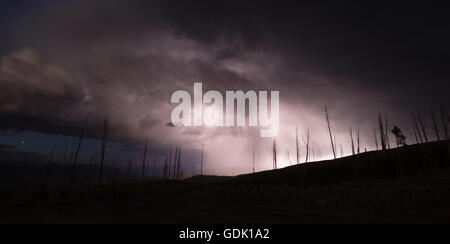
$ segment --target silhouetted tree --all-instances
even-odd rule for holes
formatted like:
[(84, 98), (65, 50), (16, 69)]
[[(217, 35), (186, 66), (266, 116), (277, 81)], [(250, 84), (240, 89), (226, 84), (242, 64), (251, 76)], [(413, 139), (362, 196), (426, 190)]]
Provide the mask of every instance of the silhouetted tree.
[(274, 138), (273, 149), (273, 168), (274, 170), (278, 169), (277, 154), (277, 148), (276, 141)]
[(335, 149), (335, 144), (333, 140), (332, 132), (330, 122), (328, 111), (327, 107), (325, 106), (326, 119), (327, 121), (328, 129), (330, 136), (331, 143), (332, 147), (333, 154), (335, 159), (337, 159), (336, 148)]
[(393, 130), (392, 131), (393, 134), (395, 135), (397, 144), (398, 147), (402, 146), (406, 146), (407, 145), (406, 142), (407, 137), (403, 135), (402, 131), (401, 130), (401, 129), (396, 126), (395, 126)]

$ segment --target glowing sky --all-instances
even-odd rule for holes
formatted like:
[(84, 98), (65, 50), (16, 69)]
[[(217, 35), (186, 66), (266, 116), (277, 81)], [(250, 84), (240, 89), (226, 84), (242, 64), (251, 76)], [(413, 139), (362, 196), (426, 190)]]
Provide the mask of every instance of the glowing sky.
[[(159, 158), (170, 145), (181, 145), (185, 151), (185, 169), (190, 172), (193, 163), (199, 161), (201, 144), (205, 144), (206, 173), (235, 174), (251, 171), (252, 148), (256, 149), (258, 170), (271, 168), (273, 139), (259, 138), (259, 128), (174, 128), (168, 125), (172, 108), (169, 97), (177, 90), (192, 91), (194, 82), (203, 82), (205, 90), (275, 90), (280, 91), (280, 132), (277, 139), (280, 166), (289, 166), (288, 151), (295, 163), (295, 127), (299, 127), (300, 137), (310, 130), (316, 160), (330, 158), (332, 154), (323, 107), (328, 106), (338, 147), (342, 144), (345, 156), (350, 153), (349, 127), (361, 128), (362, 149), (374, 150), (374, 131), (378, 111), (386, 113), (392, 126), (398, 124), (412, 141), (410, 113), (418, 108), (427, 112), (430, 107), (449, 102), (449, 17), (446, 11), (438, 6), (398, 5), (362, 5), (331, 2), (327, 4), (304, 4), (273, 1), (151, 1), (138, 0), (62, 1), (31, 1), (1, 1), (0, 40), (0, 127), (1, 131), (22, 130), (19, 134), (10, 133), (0, 136), (0, 142), (20, 148), (19, 141), (31, 141), (36, 145), (26, 149), (46, 153), (54, 146), (61, 152), (66, 136), (76, 136), (86, 116), (90, 115), (89, 137), (93, 139), (84, 146), (83, 154), (86, 158), (100, 149), (97, 139), (101, 136), (103, 120), (107, 117), (111, 124), (111, 136), (117, 145), (111, 147), (125, 158), (142, 150), (143, 141), (148, 137), (154, 155)], [(304, 162), (304, 146), (301, 142)]]

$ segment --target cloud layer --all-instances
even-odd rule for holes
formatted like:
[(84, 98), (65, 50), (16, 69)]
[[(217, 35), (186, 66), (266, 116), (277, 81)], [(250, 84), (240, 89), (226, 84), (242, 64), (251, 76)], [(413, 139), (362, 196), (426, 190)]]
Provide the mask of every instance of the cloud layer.
[(77, 135), (86, 117), (90, 117), (89, 136), (99, 138), (103, 120), (108, 118), (111, 124), (111, 135), (117, 140), (140, 142), (146, 138), (151, 138), (153, 147), (162, 147), (172, 144), (179, 144), (198, 150), (203, 142), (208, 144), (208, 156), (215, 169), (223, 167), (241, 167), (242, 161), (248, 161), (253, 147), (258, 148), (263, 168), (270, 165), (270, 151), (272, 140), (259, 140), (257, 130), (237, 128), (178, 129), (167, 126), (173, 106), (169, 103), (171, 94), (178, 89), (192, 91), (194, 82), (203, 81), (206, 90), (279, 90), (281, 94), (281, 129), (279, 143), (283, 161), (287, 162), (287, 151), (294, 152), (295, 127), (299, 126), (303, 134), (310, 128), (318, 157), (328, 157), (331, 152), (325, 128), (323, 106), (328, 105), (332, 118), (334, 133), (347, 154), (349, 144), (348, 131), (350, 126), (362, 128), (364, 146), (370, 149), (374, 146), (373, 131), (378, 110), (386, 112), (392, 122), (410, 130), (409, 113), (417, 108), (427, 109), (431, 106), (449, 102), (449, 16), (440, 6), (371, 5), (336, 3), (301, 4), (288, 1), (155, 1), (91, 1), (81, 0), (47, 4), (37, 2), (34, 6), (20, 12), (21, 21), (16, 23), (12, 31), (3, 30), (0, 69), (0, 129), (36, 130), (49, 133)]

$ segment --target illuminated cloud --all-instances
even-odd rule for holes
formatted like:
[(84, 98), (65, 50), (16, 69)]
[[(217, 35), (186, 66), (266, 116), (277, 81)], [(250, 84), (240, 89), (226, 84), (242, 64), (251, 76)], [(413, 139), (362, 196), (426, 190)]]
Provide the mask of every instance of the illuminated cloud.
[(417, 108), (427, 109), (431, 106), (449, 102), (449, 44), (448, 24), (440, 19), (449, 15), (438, 8), (391, 5), (388, 10), (374, 6), (355, 6), (356, 10), (335, 1), (327, 7), (319, 4), (281, 3), (277, 1), (181, 1), (170, 0), (94, 1), (80, 0), (34, 6), (17, 14), (23, 21), (16, 21), (12, 28), (1, 28), (0, 101), (0, 130), (35, 130), (53, 134), (76, 135), (85, 118), (90, 115), (89, 137), (100, 137), (103, 120), (109, 118), (112, 139), (130, 142), (140, 142), (149, 137), (153, 147), (160, 148), (177, 144), (197, 151), (205, 142), (208, 163), (213, 169), (235, 168), (234, 173), (244, 172), (254, 146), (258, 150), (260, 169), (270, 167), (272, 140), (258, 138), (258, 128), (175, 128), (169, 124), (171, 111), (170, 96), (177, 90), (192, 90), (193, 82), (203, 82), (205, 90), (275, 90), (280, 91), (280, 133), (278, 139), (281, 164), (287, 165), (287, 154), (295, 152), (295, 126), (304, 134), (310, 129), (317, 159), (330, 157), (331, 146), (327, 137), (323, 106), (328, 105), (336, 138), (349, 154), (349, 126), (361, 128), (364, 147), (374, 148), (373, 130), (378, 110), (386, 112), (392, 122), (400, 126), (407, 135), (410, 130), (409, 113)]

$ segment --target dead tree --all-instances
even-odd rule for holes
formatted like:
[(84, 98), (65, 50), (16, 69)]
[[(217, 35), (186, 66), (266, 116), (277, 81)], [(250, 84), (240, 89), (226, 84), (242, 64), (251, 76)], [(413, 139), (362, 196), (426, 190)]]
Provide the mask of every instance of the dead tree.
[(437, 140), (437, 141), (441, 141), (441, 139), (439, 129), (437, 123), (435, 114), (432, 108), (430, 110), (431, 115), (434, 128)]
[(359, 154), (361, 153), (360, 142), (360, 130), (358, 127), (357, 132), (357, 146), (358, 144), (357, 153)]
[(99, 175), (99, 183), (101, 187), (103, 183), (103, 173), (105, 154), (108, 137), (108, 120), (106, 119), (104, 123), (104, 127), (102, 143), (101, 152), (100, 164)]
[(290, 166), (292, 166), (291, 156), (288, 148), (287, 153)]
[(80, 135), (76, 150), (72, 163), (72, 166), (70, 176), (70, 187), (72, 187), (74, 174), (77, 164), (77, 162), (81, 148), (82, 143), (84, 139), (87, 127), (88, 122), (89, 120), (89, 116), (88, 116), (85, 121), (84, 126)]
[(154, 179), (152, 178), (151, 177), (151, 168), (152, 170), (151, 164), (152, 160), (151, 159), (151, 154), (150, 157), (147, 159), (146, 164), (146, 176), (147, 180), (150, 179)]
[(182, 180), (182, 176), (181, 161), (181, 146), (178, 150), (177, 161), (177, 177), (176, 175), (177, 180)]
[(333, 139), (331, 127), (329, 117), (328, 110), (326, 106), (325, 107), (326, 119), (327, 121), (328, 129), (330, 137), (332, 148), (333, 153), (335, 160), (337, 157), (336, 152), (335, 145), (333, 141)]
[(337, 149), (338, 151), (337, 142), (336, 135), (334, 135), (334, 143), (335, 143), (334, 147), (336, 151), (336, 159), (338, 154)]
[(68, 137), (66, 137), (64, 149), (63, 162), (63, 164), (66, 164), (67, 160), (68, 148)]
[(419, 144), (419, 140), (418, 135), (415, 129), (414, 124), (412, 127), (413, 132), (416, 142), (416, 144)]
[(111, 168), (112, 170), (111, 181), (114, 186), (116, 183), (116, 178), (118, 170), (117, 167), (120, 167), (119, 163), (119, 159), (120, 155), (118, 153), (115, 158), (113, 157), (111, 161)]
[(203, 176), (204, 164), (204, 144), (202, 144), (202, 148), (201, 159), (201, 176)]
[(94, 165), (94, 156), (91, 156), (89, 166), (88, 176), (88, 180), (87, 185), (89, 189), (90, 187), (92, 182), (92, 178)]
[(352, 127), (350, 127), (350, 131), (351, 143), (352, 151), (352, 155), (355, 155), (355, 145), (353, 137), (353, 131)]
[(146, 167), (147, 151), (148, 141), (146, 138), (144, 148), (144, 152), (142, 166), (142, 180), (144, 183), (145, 179), (145, 171)]
[[(171, 174), (172, 179), (176, 179), (177, 175), (176, 177), (177, 171), (176, 173), (177, 168), (177, 164), (178, 152), (178, 147), (179, 146), (175, 147), (175, 152), (174, 152), (175, 154), (173, 160), (174, 161), (173, 164), (173, 170)], [(169, 165), (171, 165), (171, 160), (169, 160)]]
[(277, 158), (277, 150), (276, 141), (274, 138), (273, 149), (273, 168), (274, 170), (278, 169)]
[(168, 161), (167, 148), (165, 152), (164, 165), (163, 176), (163, 180), (166, 180), (167, 179), (167, 175)]
[(179, 146), (175, 147), (175, 149), (173, 161), (173, 170), (171, 174), (171, 179), (176, 180), (177, 180), (177, 176), (178, 172), (177, 173), (178, 163), (178, 155), (179, 151), (178, 147)]
[(175, 149), (175, 155), (173, 159), (174, 163), (173, 161), (173, 173), (172, 178), (175, 180), (177, 180), (178, 176), (178, 155), (180, 152), (180, 148), (177, 146)]
[(255, 148), (253, 148), (253, 175), (255, 172), (255, 156), (256, 158), (255, 152)]
[(168, 179), (170, 179), (172, 174), (171, 175), (172, 161), (173, 146), (171, 146), (170, 149), (168, 156), (167, 167), (167, 173)]
[(305, 163), (308, 163), (309, 162), (310, 152), (310, 133), (308, 129), (307, 131), (307, 135), (306, 140), (304, 137), (303, 139), (306, 149), (306, 156)]
[(385, 135), (387, 147), (389, 149), (391, 149), (390, 145), (389, 130), (388, 117), (386, 113), (385, 116), (385, 125), (386, 135)]
[(446, 105), (441, 104), (441, 122), (443, 130), (443, 136), (445, 140), (449, 140), (449, 134), (448, 123), (450, 119), (448, 115), (448, 112), (446, 107), (444, 106)]
[(424, 143), (424, 141), (421, 133), (419, 127), (417, 119), (416, 119), (414, 114), (412, 113), (411, 115), (415, 129), (416, 129), (416, 135), (418, 135), (421, 143)]
[(130, 183), (130, 179), (132, 166), (133, 159), (130, 155), (129, 163), (128, 161), (127, 174), (127, 183)]
[(378, 139), (378, 137), (376, 129), (374, 127), (374, 135), (376, 148), (377, 152), (379, 150)]
[(387, 149), (385, 133), (382, 117), (380, 112), (378, 116), (379, 117), (378, 122), (379, 122), (380, 136), (382, 148), (383, 151)]
[(418, 111), (417, 113), (418, 117), (418, 121), (423, 133), (424, 138), (426, 143), (428, 143), (429, 142), (427, 134), (425, 124), (424, 126), (423, 118), (422, 114)]
[(296, 160), (297, 158), (296, 164), (298, 165), (300, 162), (300, 147), (299, 142), (298, 129), (296, 126)]
[(155, 156), (153, 164), (152, 176), (152, 179), (155, 180), (156, 174), (156, 168), (157, 160)]

